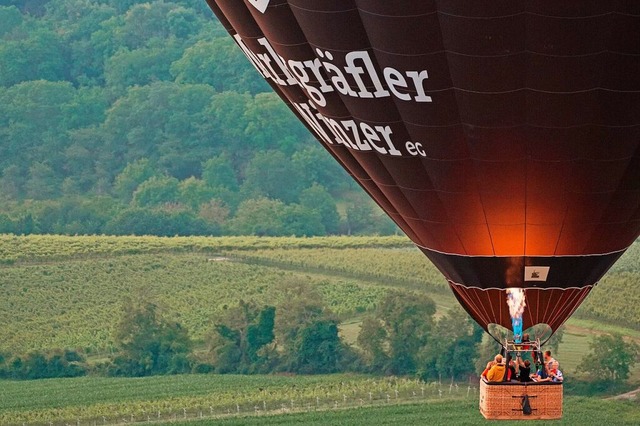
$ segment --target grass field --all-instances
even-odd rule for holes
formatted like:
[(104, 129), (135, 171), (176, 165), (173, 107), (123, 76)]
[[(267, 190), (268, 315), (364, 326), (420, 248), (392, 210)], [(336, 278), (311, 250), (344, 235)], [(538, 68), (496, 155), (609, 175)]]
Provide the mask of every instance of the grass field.
[[(206, 425), (210, 424), (223, 425), (284, 425), (301, 424), (314, 426), (325, 425), (384, 425), (499, 425), (503, 426), (522, 425), (524, 421), (487, 421), (479, 413), (477, 400), (436, 400), (427, 402), (397, 405), (359, 408), (341, 411), (339, 410), (256, 417), (246, 417), (232, 418), (213, 421), (207, 420), (175, 424), (188, 425)], [(603, 401), (590, 398), (573, 398), (565, 398), (563, 419), (553, 421), (535, 421), (535, 425), (637, 425), (640, 419), (638, 403)]]
[[(45, 380), (26, 382), (4, 382), (0, 390), (0, 424), (86, 425), (142, 422), (181, 424), (266, 425), (289, 424), (334, 425), (403, 425), (488, 424), (478, 411), (478, 395), (476, 389), (465, 383), (455, 387), (450, 384), (424, 383), (413, 380), (390, 378), (374, 378), (358, 375), (303, 376), (243, 376), (190, 375), (141, 378), (85, 378)], [(636, 401), (621, 401), (565, 396), (563, 420), (551, 422), (539, 422), (535, 424), (633, 425), (640, 421), (640, 403)], [(495, 422), (502, 425), (523, 423)]]
[(0, 390), (0, 424), (45, 423), (76, 423), (136, 421), (164, 420), (207, 417), (226, 417), (230, 415), (269, 414), (302, 410), (328, 410), (340, 408), (440, 399), (463, 399), (475, 397), (477, 391), (468, 384), (459, 385), (428, 383), (402, 378), (338, 374), (325, 376), (276, 376), (198, 375), (160, 376), (144, 378), (93, 378), (55, 379), (23, 382), (5, 381)]

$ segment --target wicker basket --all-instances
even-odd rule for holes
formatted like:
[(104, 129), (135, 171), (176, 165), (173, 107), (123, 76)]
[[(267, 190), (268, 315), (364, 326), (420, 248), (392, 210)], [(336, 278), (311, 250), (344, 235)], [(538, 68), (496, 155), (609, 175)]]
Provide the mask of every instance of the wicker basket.
[[(540, 383), (510, 383), (504, 382), (488, 383), (481, 378), (480, 385), (480, 398), (479, 405), (481, 414), (487, 419), (508, 419), (512, 420), (523, 419), (558, 419), (562, 418), (563, 394), (563, 383), (552, 383), (548, 382)], [(523, 401), (524, 396), (528, 397), (531, 410), (531, 414), (527, 415), (523, 413)]]

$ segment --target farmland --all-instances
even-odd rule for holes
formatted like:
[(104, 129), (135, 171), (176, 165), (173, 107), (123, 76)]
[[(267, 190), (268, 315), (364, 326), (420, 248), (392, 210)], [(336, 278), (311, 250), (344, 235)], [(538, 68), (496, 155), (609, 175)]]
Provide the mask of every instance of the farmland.
[(0, 349), (24, 350), (69, 347), (89, 348), (94, 351), (108, 349), (115, 324), (119, 317), (124, 297), (143, 291), (158, 300), (171, 317), (185, 325), (196, 339), (202, 338), (210, 324), (210, 318), (226, 306), (237, 304), (240, 298), (265, 304), (275, 304), (283, 299), (287, 282), (301, 281), (310, 282), (320, 290), (329, 306), (338, 314), (371, 309), (384, 292), (383, 288), (353, 279), (342, 279), (308, 275), (230, 261), (209, 261), (200, 254), (158, 254), (124, 255), (114, 259), (101, 258), (89, 260), (61, 262), (50, 264), (22, 265), (5, 268), (0, 279), (0, 297), (4, 306), (0, 319), (7, 327), (2, 330)]
[(205, 417), (227, 417), (231, 414), (262, 414), (314, 409), (320, 410), (439, 399), (463, 399), (475, 395), (475, 389), (448, 384), (426, 383), (414, 380), (394, 378), (376, 378), (358, 375), (290, 376), (183, 375), (179, 376), (160, 376), (144, 378), (93, 378), (59, 379), (24, 382), (6, 382), (0, 393), (0, 424), (13, 423), (88, 421), (96, 420), (114, 422), (124, 420), (166, 420)]
[[(83, 378), (44, 380), (27, 382), (5, 382), (0, 390), (0, 424), (91, 424), (145, 422), (180, 424), (226, 424), (230, 425), (303, 423), (316, 425), (333, 424), (486, 424), (477, 409), (478, 397), (475, 384), (425, 383), (413, 380), (390, 378), (375, 378), (358, 375), (302, 376), (244, 376), (189, 375), (140, 378)], [(565, 398), (563, 420), (557, 424), (638, 424), (638, 402), (614, 401), (569, 396)]]
[[(113, 237), (14, 236), (6, 235), (0, 237), (0, 321), (4, 326), (0, 331), (0, 351), (22, 352), (58, 348), (81, 348), (90, 352), (110, 351), (114, 324), (118, 320), (124, 298), (141, 291), (153, 296), (169, 316), (185, 325), (196, 340), (202, 339), (210, 326), (211, 317), (225, 307), (236, 304), (240, 298), (265, 304), (274, 304), (285, 298), (287, 285), (296, 282), (307, 282), (318, 288), (328, 306), (345, 320), (372, 309), (390, 287), (426, 293), (437, 301), (439, 311), (456, 304), (439, 272), (403, 237), (258, 238), (254, 237), (203, 238)], [(640, 328), (640, 313), (637, 308), (640, 303), (640, 244), (636, 243), (593, 291), (577, 313), (577, 321), (589, 321), (599, 327), (604, 323), (613, 324), (620, 331), (635, 334)]]
[[(353, 344), (361, 316), (375, 307), (389, 288), (405, 291), (418, 291), (435, 298), (440, 314), (456, 304), (442, 277), (406, 239), (399, 237), (263, 238), (244, 237), (206, 238), (11, 236), (0, 236), (0, 323), (0, 351), (19, 353), (60, 348), (80, 348), (96, 359), (112, 352), (114, 324), (119, 320), (124, 298), (144, 292), (157, 300), (164, 314), (183, 324), (198, 343), (210, 329), (212, 316), (241, 299), (262, 304), (277, 304), (287, 297), (287, 287), (298, 282), (310, 283), (323, 296), (325, 304), (343, 319), (343, 337)], [(225, 376), (192, 374), (188, 375), (139, 378), (90, 377), (19, 382), (3, 381), (0, 390), (0, 424), (96, 424), (138, 421), (206, 423), (237, 424), (274, 424), (301, 422), (312, 424), (395, 423), (417, 424), (445, 422), (472, 424), (484, 423), (477, 410), (476, 383), (425, 383), (411, 379), (383, 378), (360, 375), (301, 376)], [(614, 331), (640, 339), (639, 311), (640, 248), (637, 242), (593, 291), (568, 327), (558, 355), (571, 378), (594, 333)], [(563, 424), (607, 421), (611, 424), (635, 424), (638, 408), (636, 403), (567, 397)], [(639, 372), (636, 368), (632, 378), (637, 381)]]
[[(285, 416), (253, 417), (244, 417), (216, 420), (215, 424), (226, 425), (280, 425), (284, 424), (327, 425), (426, 425), (484, 425), (491, 424), (480, 415), (477, 408), (477, 398), (463, 400), (437, 400), (421, 403), (369, 407), (346, 411), (337, 410), (291, 414)], [(565, 398), (563, 420), (552, 421), (554, 425), (598, 424), (619, 425), (636, 425), (638, 420), (638, 403), (605, 401), (588, 398), (570, 398)], [(498, 424), (507, 426), (514, 425), (521, 425), (522, 421), (502, 421)], [(214, 423), (208, 420), (188, 424), (202, 425)], [(538, 424), (550, 424), (547, 422)]]

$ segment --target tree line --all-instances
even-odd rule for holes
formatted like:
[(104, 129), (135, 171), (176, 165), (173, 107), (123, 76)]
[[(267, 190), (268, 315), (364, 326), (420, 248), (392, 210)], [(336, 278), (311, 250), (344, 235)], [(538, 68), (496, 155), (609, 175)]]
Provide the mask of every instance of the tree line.
[(0, 197), (0, 232), (13, 233), (176, 235), (306, 235), (392, 233), (397, 230), (390, 220), (381, 218), (359, 188), (311, 136), (260, 77), (201, 0), (150, 1), (82, 0), (0, 0)]
[(355, 345), (347, 344), (339, 330), (340, 319), (323, 303), (321, 295), (308, 285), (296, 282), (287, 284), (288, 297), (277, 306), (265, 306), (240, 300), (236, 306), (226, 306), (222, 313), (211, 319), (209, 332), (204, 341), (194, 343), (185, 327), (165, 313), (161, 307), (143, 295), (129, 299), (124, 303), (121, 317), (113, 337), (114, 351), (99, 362), (90, 361), (81, 350), (64, 350), (47, 353), (35, 352), (24, 355), (3, 354), (0, 360), (0, 378), (27, 379), (74, 376), (87, 374), (135, 377), (163, 374), (208, 373), (262, 374), (281, 372), (304, 374), (319, 374), (352, 371), (385, 374), (416, 376), (426, 379), (445, 377), (465, 378), (475, 373), (474, 362), (483, 331), (460, 309), (454, 309), (439, 319), (435, 319), (435, 302), (423, 295), (390, 290), (376, 310), (365, 317)]
[[(22, 380), (90, 375), (117, 377), (137, 377), (172, 374), (264, 374), (275, 373), (320, 374), (351, 372), (416, 377), (426, 381), (448, 378), (463, 380), (476, 376), (498, 348), (483, 338), (484, 331), (460, 308), (456, 307), (436, 318), (435, 301), (422, 294), (389, 290), (374, 311), (364, 315), (355, 344), (347, 343), (339, 328), (340, 320), (322, 301), (322, 296), (305, 282), (286, 283), (288, 296), (277, 307), (240, 300), (210, 320), (209, 333), (203, 341), (194, 341), (185, 327), (142, 292), (124, 302), (121, 317), (113, 337), (114, 347), (110, 354), (97, 354), (98, 361), (90, 359), (81, 349), (62, 349), (45, 352), (37, 351), (26, 354), (0, 353), (0, 379)], [(640, 357), (640, 346), (618, 335), (603, 334), (594, 338), (578, 369), (580, 374), (589, 376), (586, 384), (580, 380), (569, 387), (575, 391), (591, 393), (599, 390), (614, 389), (629, 379), (631, 370)], [(558, 336), (550, 346), (555, 351), (563, 336)]]

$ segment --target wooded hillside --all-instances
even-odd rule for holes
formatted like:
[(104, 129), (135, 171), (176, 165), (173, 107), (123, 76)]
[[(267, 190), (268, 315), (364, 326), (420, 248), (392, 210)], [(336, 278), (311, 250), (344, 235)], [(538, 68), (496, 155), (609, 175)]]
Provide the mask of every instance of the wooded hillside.
[(214, 17), (203, 0), (0, 0), (0, 200), (0, 233), (207, 235), (234, 234), (280, 235), (320, 235), (340, 233), (394, 233), (394, 224), (380, 216), (353, 182), (311, 136), (261, 78)]

